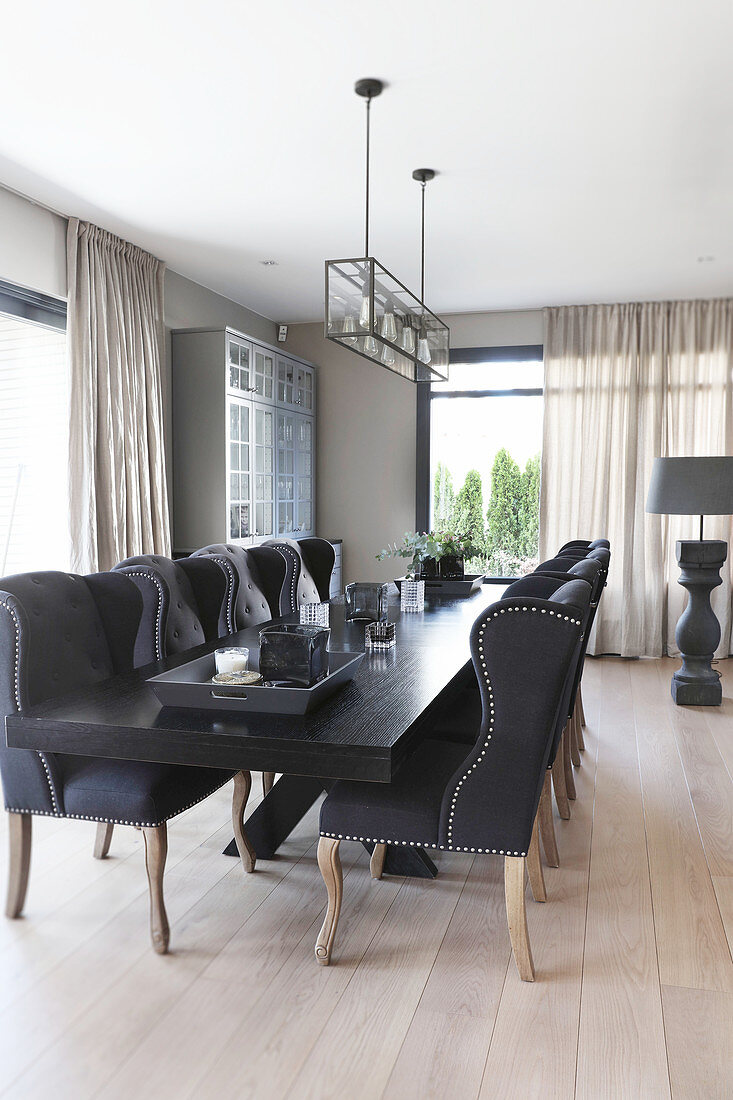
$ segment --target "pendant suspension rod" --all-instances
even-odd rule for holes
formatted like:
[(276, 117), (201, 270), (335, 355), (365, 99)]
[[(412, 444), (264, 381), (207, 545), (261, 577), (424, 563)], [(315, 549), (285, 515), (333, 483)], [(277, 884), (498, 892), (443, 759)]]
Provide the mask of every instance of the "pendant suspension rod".
[(421, 183), (421, 298), (421, 302), (424, 306), (425, 294), (425, 191), (426, 183), (433, 179), (436, 174), (434, 170), (426, 168), (414, 170), (411, 177)]
[(425, 192), (426, 182), (422, 180), (421, 187), (421, 301), (424, 306), (425, 296)]
[(370, 114), (371, 100), (382, 93), (384, 85), (382, 81), (372, 78), (365, 78), (356, 82), (354, 90), (356, 94), (366, 99), (366, 176), (365, 199), (365, 257), (369, 257), (369, 227), (370, 205)]
[(369, 203), (370, 197), (370, 117), (371, 95), (366, 99), (366, 177), (365, 200), (365, 257), (369, 257), (369, 219), (370, 207)]

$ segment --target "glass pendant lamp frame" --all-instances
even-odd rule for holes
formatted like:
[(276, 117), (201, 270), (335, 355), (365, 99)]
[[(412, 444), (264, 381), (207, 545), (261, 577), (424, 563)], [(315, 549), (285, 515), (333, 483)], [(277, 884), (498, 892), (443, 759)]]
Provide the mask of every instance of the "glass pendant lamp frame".
[(384, 84), (374, 78), (356, 82), (355, 92), (366, 100), (365, 256), (325, 261), (325, 337), (413, 382), (447, 381), (450, 332), (447, 325), (424, 304), (425, 237), (425, 184), (436, 175), (432, 169), (418, 169), (412, 175), (422, 186), (421, 258), (421, 293), (419, 298), (369, 253), (370, 114), (371, 100), (381, 94)]

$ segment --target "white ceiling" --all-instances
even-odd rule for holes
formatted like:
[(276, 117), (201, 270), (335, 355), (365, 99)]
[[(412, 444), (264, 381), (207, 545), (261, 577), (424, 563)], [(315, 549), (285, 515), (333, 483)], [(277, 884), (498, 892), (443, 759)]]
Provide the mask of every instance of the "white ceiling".
[(733, 5), (727, 0), (620, 0), (602, 5), (583, 0), (275, 0), (255, 4), (240, 0), (127, 0), (113, 4), (90, 0), (26, 0), (5, 10), (0, 48), (0, 180), (63, 211), (95, 221), (151, 250), (176, 270), (278, 321), (316, 320), (323, 316), (323, 259), (362, 255), (364, 106), (351, 91), (356, 78), (375, 75), (391, 85), (372, 107), (372, 253), (413, 289), (419, 290), (419, 186), (410, 179), (413, 168), (430, 165), (441, 174), (428, 187), (426, 300), (436, 311), (461, 312), (585, 302), (716, 296), (733, 294), (733, 65)]

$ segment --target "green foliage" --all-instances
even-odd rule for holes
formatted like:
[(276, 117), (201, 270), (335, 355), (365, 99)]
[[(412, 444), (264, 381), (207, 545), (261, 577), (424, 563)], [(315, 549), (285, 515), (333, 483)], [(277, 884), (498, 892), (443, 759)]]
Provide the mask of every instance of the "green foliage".
[(456, 497), (454, 510), (452, 518), (452, 526), (466, 537), (470, 539), (477, 552), (483, 552), (485, 545), (485, 537), (483, 515), (483, 491), (481, 475), (477, 469), (468, 470), (464, 483)]
[(455, 506), (455, 492), (453, 486), (452, 475), (445, 464), (439, 462), (436, 469), (434, 483), (433, 514), (436, 530), (442, 530), (450, 526)]
[(538, 549), (539, 517), (540, 461), (539, 454), (529, 460), (523, 472), (506, 449), (502, 448), (496, 455), (491, 474), (491, 494), (487, 515), (487, 552), (490, 569), (498, 575), (515, 575), (523, 570), (523, 563), (536, 558)]
[(540, 486), (540, 454), (529, 459), (521, 478), (520, 492), (519, 523), (520, 539), (522, 556), (528, 558), (537, 558), (539, 548), (539, 508)]
[(427, 559), (438, 555), (438, 545), (432, 533), (407, 532), (404, 536), (402, 543), (389, 544), (376, 555), (376, 559), (380, 561), (388, 557), (400, 557), (411, 560), (407, 570), (407, 576), (413, 576), (420, 565)]

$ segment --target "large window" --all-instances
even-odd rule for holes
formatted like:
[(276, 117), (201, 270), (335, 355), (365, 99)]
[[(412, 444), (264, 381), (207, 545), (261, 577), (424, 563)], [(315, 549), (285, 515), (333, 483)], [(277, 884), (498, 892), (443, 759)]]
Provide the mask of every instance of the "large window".
[(65, 348), (65, 304), (0, 282), (0, 576), (37, 569), (68, 569), (70, 557), (68, 521), (68, 382)]
[(469, 572), (482, 572), (493, 578), (515, 577), (531, 571), (538, 562), (540, 461), (543, 408), (543, 378), (542, 347), (517, 348), (470, 349), (452, 352), (449, 382), (432, 384), (419, 424), (428, 447), (420, 448), (423, 481), (427, 473), (430, 481), (423, 491), (423, 510), (433, 531), (452, 530), (471, 537), (477, 553), (466, 565)]

